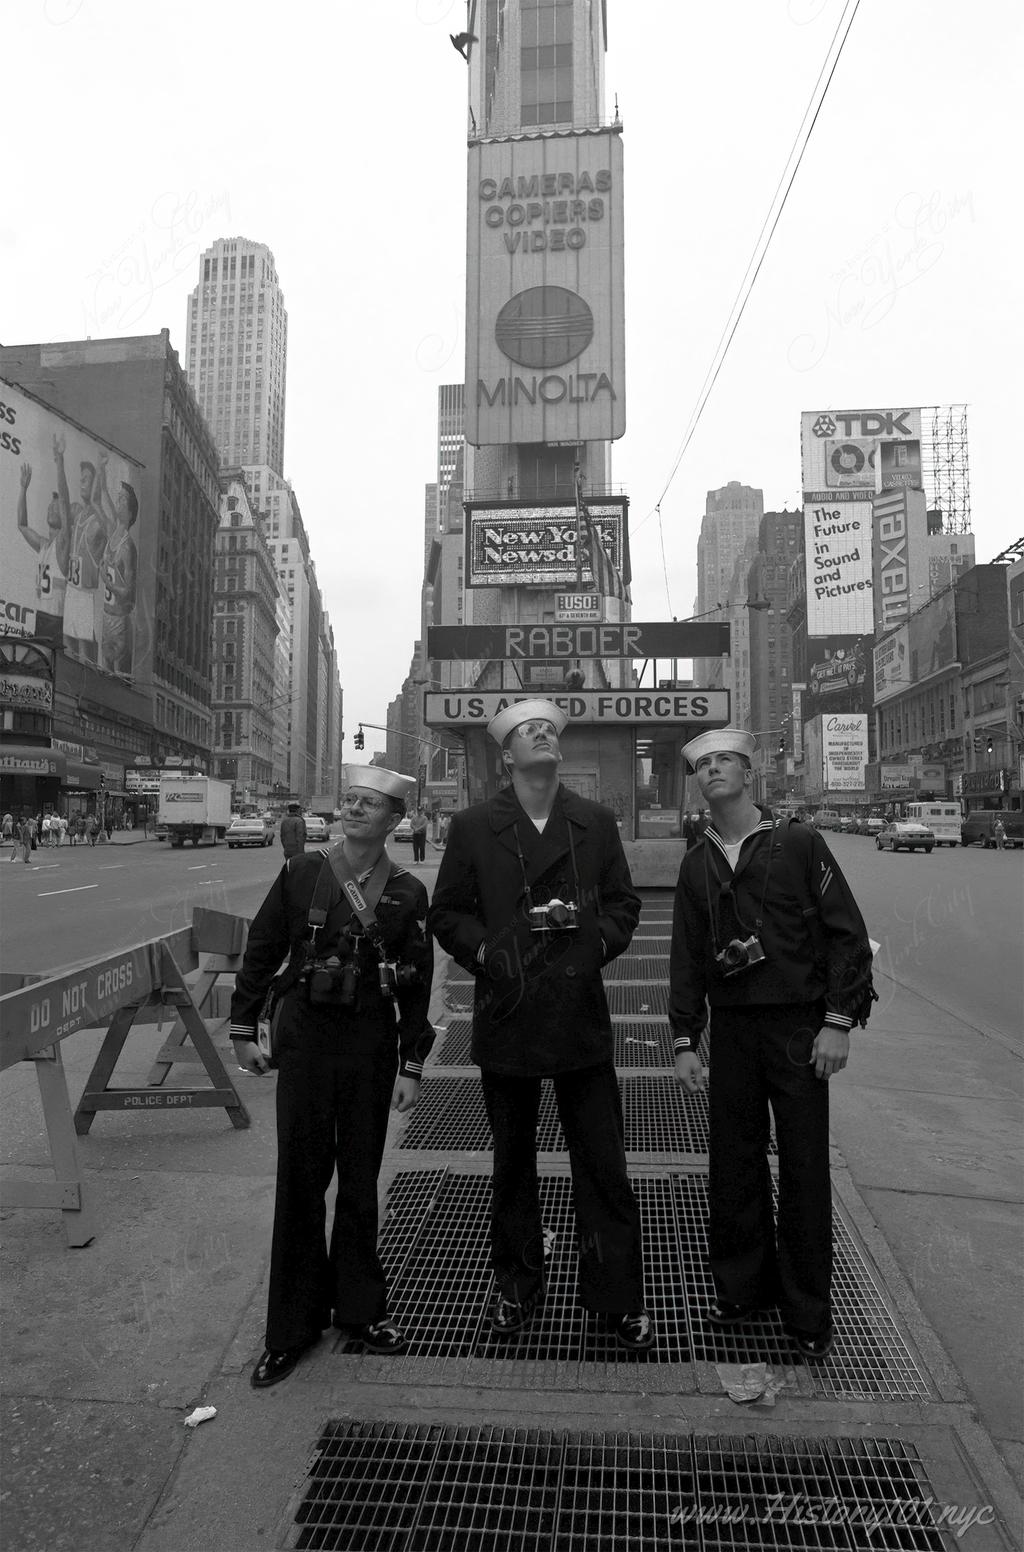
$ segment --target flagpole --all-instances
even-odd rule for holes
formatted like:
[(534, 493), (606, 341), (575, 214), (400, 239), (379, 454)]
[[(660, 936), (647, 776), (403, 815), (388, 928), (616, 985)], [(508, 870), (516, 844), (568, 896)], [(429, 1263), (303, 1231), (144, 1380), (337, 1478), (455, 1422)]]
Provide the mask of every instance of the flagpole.
[(579, 452), (578, 448), (574, 461), (574, 485), (575, 507), (577, 527), (576, 534), (576, 593), (582, 593), (582, 530), (583, 526), (581, 488), (581, 474)]

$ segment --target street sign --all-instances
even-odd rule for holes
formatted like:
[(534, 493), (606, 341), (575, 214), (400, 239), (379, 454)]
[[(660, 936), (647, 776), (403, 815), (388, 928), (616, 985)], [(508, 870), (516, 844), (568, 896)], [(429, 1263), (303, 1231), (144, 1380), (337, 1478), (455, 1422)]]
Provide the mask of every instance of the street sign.
[(569, 622), (539, 625), (429, 626), (427, 633), (427, 657), (447, 661), (463, 660), (611, 658), (639, 659), (718, 656), (730, 652), (730, 627), (728, 622), (612, 622), (585, 623)]

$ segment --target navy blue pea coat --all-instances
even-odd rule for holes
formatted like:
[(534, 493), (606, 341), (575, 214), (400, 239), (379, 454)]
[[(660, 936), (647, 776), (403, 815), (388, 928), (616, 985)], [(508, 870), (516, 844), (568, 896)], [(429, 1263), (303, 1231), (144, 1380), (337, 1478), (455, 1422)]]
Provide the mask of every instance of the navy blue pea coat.
[[(492, 799), (453, 816), (428, 918), (428, 927), (445, 950), (475, 977), (472, 1058), (482, 1069), (510, 1076), (550, 1076), (613, 1060), (613, 1035), (600, 968), (627, 949), (641, 912), (612, 812), (560, 785), (552, 814), (540, 835), (509, 786)], [(578, 905), (578, 926), (574, 932), (533, 933), (528, 907), (558, 897)]]

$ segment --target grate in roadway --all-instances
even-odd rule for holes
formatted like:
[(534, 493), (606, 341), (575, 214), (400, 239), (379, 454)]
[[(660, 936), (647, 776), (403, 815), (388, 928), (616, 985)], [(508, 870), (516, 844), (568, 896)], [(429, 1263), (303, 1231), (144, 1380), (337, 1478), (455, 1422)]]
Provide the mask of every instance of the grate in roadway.
[(628, 952), (615, 960), (602, 973), (605, 983), (628, 981), (651, 983), (658, 982), (667, 984), (669, 973), (669, 956), (650, 953), (643, 954)]
[(329, 1552), (481, 1552), (660, 1552), (667, 1547), (718, 1549), (835, 1549), (839, 1552), (940, 1552), (952, 1545), (932, 1523), (901, 1524), (898, 1505), (936, 1503), (937, 1497), (915, 1446), (901, 1439), (836, 1437), (673, 1436), (331, 1419), (320, 1432), (309, 1473), (290, 1508), (285, 1546)]
[[(615, 1065), (620, 1068), (666, 1068), (672, 1066), (673, 1058), (672, 1043), (667, 1022), (630, 1021), (614, 1023)], [(470, 1054), (472, 1025), (469, 1019), (452, 1019), (447, 1025), (443, 1040), (437, 1043), (432, 1054), (436, 1065), (444, 1067), (473, 1066)]]
[(606, 994), (610, 1012), (613, 1018), (617, 1016), (642, 1015), (653, 1017), (668, 1016), (668, 980), (663, 983), (654, 983), (635, 985), (613, 982), (606, 987)]
[[(427, 1188), (409, 1185), (406, 1172), (396, 1176), (389, 1191), (387, 1225), (380, 1247), (391, 1290), (390, 1309), (410, 1341), (409, 1357), (442, 1360), (484, 1359), (520, 1368), (526, 1360), (559, 1362), (568, 1389), (595, 1365), (767, 1362), (780, 1369), (801, 1366), (808, 1385), (820, 1394), (840, 1398), (931, 1399), (934, 1393), (887, 1307), (873, 1274), (838, 1209), (834, 1217), (834, 1303), (837, 1334), (834, 1352), (823, 1363), (804, 1365), (796, 1356), (774, 1311), (743, 1327), (721, 1333), (706, 1323), (704, 1313), (713, 1295), (706, 1245), (707, 1177), (676, 1172), (632, 1177), (641, 1215), (646, 1299), (655, 1323), (656, 1345), (649, 1354), (632, 1355), (611, 1342), (597, 1319), (580, 1308), (576, 1295), (576, 1232), (570, 1180), (566, 1175), (540, 1175), (541, 1218), (555, 1234), (544, 1307), (517, 1341), (497, 1341), (485, 1319), (493, 1291), (489, 1249), (490, 1179), (482, 1174), (431, 1171)], [(389, 1360), (384, 1378), (402, 1379), (402, 1361)]]
[[(706, 1154), (708, 1149), (707, 1094), (685, 1095), (673, 1076), (642, 1075), (621, 1080), (626, 1153)], [(476, 1078), (425, 1077), (418, 1102), (408, 1121), (397, 1146), (403, 1150), (489, 1152), (492, 1140), (480, 1086)], [(540, 1152), (564, 1152), (565, 1145), (551, 1082), (542, 1082), (536, 1143)]]
[[(814, 1379), (823, 1393), (834, 1396), (928, 1398), (932, 1393), (929, 1383), (901, 1336), (868, 1266), (838, 1210), (833, 1211), (833, 1301), (837, 1336), (834, 1351), (826, 1361), (813, 1366)], [(764, 1312), (757, 1320), (730, 1331), (718, 1331), (704, 1320), (704, 1312), (715, 1293), (707, 1261), (706, 1227), (708, 1207), (706, 1175), (674, 1175), (679, 1230), (687, 1243), (685, 1291), (694, 1358), (714, 1363), (770, 1361), (777, 1364), (792, 1363), (792, 1352), (776, 1312)]]

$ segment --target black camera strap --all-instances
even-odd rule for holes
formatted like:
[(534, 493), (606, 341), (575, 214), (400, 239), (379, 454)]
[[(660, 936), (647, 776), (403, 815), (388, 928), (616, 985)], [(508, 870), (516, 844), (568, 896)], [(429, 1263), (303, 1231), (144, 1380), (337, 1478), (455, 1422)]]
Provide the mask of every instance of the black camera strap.
[(367, 881), (365, 889), (361, 888), (343, 851), (343, 845), (338, 843), (327, 853), (320, 868), (308, 914), (308, 921), (315, 942), (316, 933), (324, 926), (332, 901), (332, 884), (336, 880), (354, 916), (358, 919), (368, 939), (376, 946), (380, 939), (381, 929), (375, 911), (392, 871), (393, 863), (386, 850), (382, 852)]
[[(723, 880), (718, 871), (717, 861), (712, 869), (709, 843), (705, 837), (704, 848), (704, 864), (706, 896), (712, 940), (713, 952), (716, 958), (720, 951), (719, 931), (720, 927), (719, 911), (722, 897), (732, 897), (733, 910), (739, 929), (749, 935), (752, 930), (740, 915), (732, 884), (732, 878)], [(768, 855), (759, 907), (753, 930), (754, 934), (760, 934), (763, 923), (765, 906), (776, 839), (776, 830), (774, 825), (770, 837)], [(713, 903), (711, 891), (711, 876), (712, 871), (718, 888), (718, 899)]]
[[(521, 869), (525, 897), (528, 910), (535, 908), (519, 831), (518, 824), (513, 824), (513, 833), (517, 854)], [(572, 821), (566, 816), (566, 825), (576, 903), (581, 899), (581, 893), (574, 841)]]

